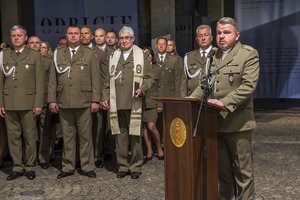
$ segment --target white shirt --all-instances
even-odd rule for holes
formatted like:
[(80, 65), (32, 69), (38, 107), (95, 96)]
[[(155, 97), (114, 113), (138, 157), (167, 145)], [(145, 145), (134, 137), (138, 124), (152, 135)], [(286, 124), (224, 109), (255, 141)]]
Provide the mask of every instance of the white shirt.
[(129, 49), (131, 50), (125, 51), (123, 49), (123, 53), (124, 61), (126, 61), (133, 48)]
[(17, 51), (16, 49), (15, 52), (19, 52), (22, 53), (23, 49), (24, 51), (25, 45), (21, 50)]
[(221, 60), (223, 61), (226, 56), (230, 51), (232, 48), (229, 49), (225, 51), (222, 50), (222, 55)]
[(206, 58), (208, 54), (212, 48), (212, 45), (210, 45), (210, 47), (205, 50), (202, 50), (200, 47), (200, 54), (202, 58), (203, 54), (202, 52), (206, 52), (205, 53)]
[[(166, 52), (165, 51), (164, 55), (162, 55), (158, 54), (159, 58), (159, 61), (164, 62), (166, 56)], [(161, 58), (162, 57), (164, 58)], [(161, 61), (161, 59), (162, 59), (162, 60)]]
[(77, 51), (80, 46), (81, 45), (78, 46), (74, 49), (73, 49), (69, 47), (71, 58), (72, 59), (73, 59), (73, 55), (72, 50), (75, 50), (74, 56), (75, 55)]
[(88, 47), (93, 48), (93, 46), (92, 41), (88, 46)]
[(98, 46), (98, 48), (104, 51), (105, 51), (106, 45), (105, 43), (104, 46), (105, 47), (102, 47)]

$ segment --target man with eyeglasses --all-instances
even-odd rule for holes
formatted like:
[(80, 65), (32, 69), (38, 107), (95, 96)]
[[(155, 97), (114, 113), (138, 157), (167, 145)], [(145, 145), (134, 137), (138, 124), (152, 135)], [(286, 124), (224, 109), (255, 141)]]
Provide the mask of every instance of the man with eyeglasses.
[(67, 45), (67, 41), (66, 36), (65, 38), (64, 36), (60, 38), (58, 43), (57, 46), (58, 47), (68, 46)]
[(108, 31), (106, 35), (106, 44), (111, 47), (115, 49), (116, 49), (118, 40), (116, 33), (113, 31)]
[(62, 164), (62, 171), (57, 177), (57, 179), (63, 178), (74, 174), (75, 165), (76, 143), (76, 134), (78, 133), (80, 149), (80, 158), (81, 168), (86, 176), (93, 178), (97, 177), (94, 171), (94, 159), (92, 139), (92, 113), (97, 112), (99, 109), (101, 87), (100, 72), (98, 56), (92, 49), (81, 44), (80, 28), (76, 25), (70, 25), (67, 29), (66, 37), (68, 42), (68, 46), (57, 48), (54, 53), (53, 64), (50, 73), (48, 92), (48, 98), (49, 108), (52, 113), (59, 113), (63, 133), (64, 141)]
[[(45, 71), (40, 53), (36, 50), (28, 48), (25, 44), (28, 38), (26, 29), (19, 25), (15, 25), (10, 29), (11, 39), (13, 45), (12, 49), (8, 48), (3, 50), (0, 56), (2, 67), (0, 75), (0, 91), (1, 95), (0, 102), (0, 113), (1, 117), (5, 117), (5, 121), (7, 130), (9, 150), (13, 160), (13, 171), (7, 178), (7, 180), (13, 180), (20, 176), (23, 176), (24, 170), (28, 180), (33, 180), (36, 176), (35, 172), (36, 166), (36, 117), (42, 112), (44, 91), (44, 79)], [(22, 158), (22, 146), (23, 141), (25, 146), (24, 150), (25, 158)], [(23, 138), (22, 140), (21, 134), (23, 134)]]
[[(109, 72), (106, 77), (103, 93), (103, 109), (110, 109), (110, 117), (112, 134), (116, 136), (116, 152), (118, 168), (117, 178), (123, 178), (130, 173), (132, 179), (139, 179), (141, 172), (141, 167), (143, 163), (143, 155), (141, 137), (141, 132), (142, 102), (142, 98), (152, 85), (153, 75), (148, 53), (133, 44), (135, 38), (134, 33), (131, 27), (124, 26), (119, 33), (119, 38), (121, 47), (115, 51), (110, 57), (109, 64)], [(130, 161), (128, 155), (128, 147), (129, 139), (131, 142), (131, 156)], [(110, 105), (108, 105), (108, 101), (110, 101)]]

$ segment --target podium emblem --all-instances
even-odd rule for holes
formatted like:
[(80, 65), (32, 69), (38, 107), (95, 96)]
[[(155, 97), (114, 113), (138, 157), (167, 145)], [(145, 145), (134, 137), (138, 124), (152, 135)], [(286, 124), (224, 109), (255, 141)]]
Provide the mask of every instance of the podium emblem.
[(183, 121), (179, 118), (174, 118), (170, 126), (170, 133), (171, 139), (173, 143), (176, 147), (182, 147), (184, 144), (186, 140), (186, 127)]

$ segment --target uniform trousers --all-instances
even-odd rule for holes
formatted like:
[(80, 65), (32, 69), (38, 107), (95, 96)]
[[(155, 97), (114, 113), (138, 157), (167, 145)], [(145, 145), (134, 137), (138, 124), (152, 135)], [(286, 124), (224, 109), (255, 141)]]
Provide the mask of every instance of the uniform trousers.
[[(36, 165), (36, 121), (32, 110), (22, 111), (14, 111), (6, 110), (5, 117), (5, 121), (7, 130), (9, 151), (12, 157), (14, 163), (13, 166), (13, 171), (22, 173), (25, 169), (25, 172), (31, 171), (35, 171)], [(22, 140), (21, 135), (23, 132), (23, 139), (25, 150), (24, 148), (25, 154), (25, 158), (23, 162), (22, 155)]]
[(88, 108), (81, 108), (67, 109), (59, 108), (60, 121), (62, 126), (63, 138), (64, 143), (63, 147), (62, 160), (62, 170), (69, 173), (73, 172), (75, 168), (76, 146), (76, 135), (78, 132), (79, 142), (79, 148), (81, 167), (84, 173), (94, 170), (95, 166), (94, 159), (93, 147), (92, 138), (92, 115), (90, 107)]
[[(119, 125), (120, 130), (120, 134), (117, 134), (115, 140), (116, 138), (116, 150), (117, 162), (119, 171), (130, 172), (139, 172), (141, 171), (141, 167), (143, 163), (143, 152), (142, 147), (141, 136), (139, 136), (129, 135), (129, 130), (130, 120), (131, 110), (117, 110)], [(131, 142), (131, 158), (129, 158), (128, 153), (128, 148), (129, 138)]]
[(253, 159), (252, 152), (252, 130), (247, 131), (227, 133), (218, 133), (218, 157), (219, 179), (219, 199), (226, 200), (230, 200), (234, 199), (241, 200), (254, 200), (254, 183), (252, 163)]
[(47, 111), (47, 107), (44, 107), (41, 114), (37, 117), (37, 121), (39, 129), (40, 137), (39, 157), (39, 159), (40, 163), (50, 163), (50, 152), (51, 142), (54, 142), (52, 139), (50, 127), (51, 127), (51, 117)]
[(93, 121), (92, 124), (93, 141), (93, 145), (94, 151), (95, 161), (103, 160), (104, 138), (105, 132), (103, 124), (103, 110), (101, 109), (97, 112), (92, 114)]

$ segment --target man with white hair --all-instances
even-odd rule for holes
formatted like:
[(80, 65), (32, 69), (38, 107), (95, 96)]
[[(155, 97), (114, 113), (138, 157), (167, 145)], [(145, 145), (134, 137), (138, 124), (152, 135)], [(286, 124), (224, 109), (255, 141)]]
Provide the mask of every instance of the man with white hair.
[[(135, 38), (134, 33), (131, 27), (124, 26), (119, 32), (120, 48), (118, 49), (111, 55), (109, 65), (109, 73), (107, 74), (103, 94), (103, 109), (110, 109), (110, 115), (112, 134), (116, 136), (116, 151), (118, 170), (117, 178), (123, 178), (131, 172), (131, 178), (138, 179), (140, 176), (141, 167), (143, 162), (143, 155), (141, 138), (142, 98), (152, 85), (153, 75), (148, 53), (133, 44)], [(128, 144), (130, 138), (131, 144), (131, 160), (128, 159)], [(110, 105), (108, 105), (108, 100), (110, 100)]]

